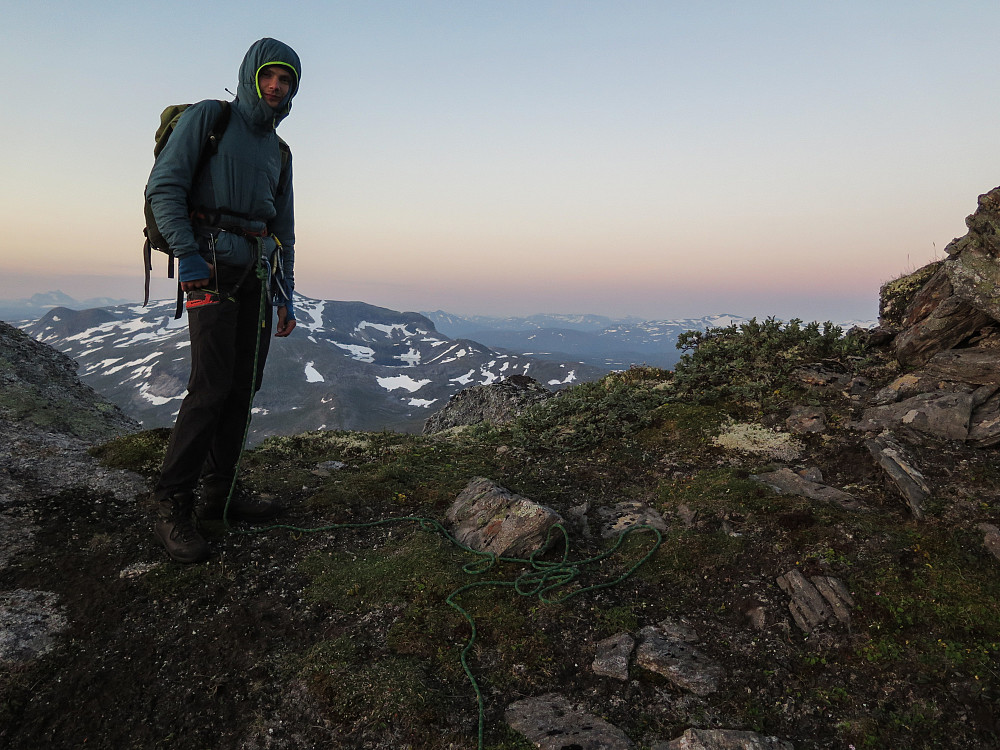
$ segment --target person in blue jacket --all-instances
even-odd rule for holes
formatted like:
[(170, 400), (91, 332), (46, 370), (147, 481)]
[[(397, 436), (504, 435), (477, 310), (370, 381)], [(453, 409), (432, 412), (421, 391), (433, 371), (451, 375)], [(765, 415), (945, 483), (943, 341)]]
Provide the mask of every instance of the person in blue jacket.
[[(253, 394), (260, 388), (272, 325), (273, 308), (277, 309), (276, 337), (289, 336), (296, 324), (292, 299), (294, 284), (294, 215), (290, 155), (276, 134), (276, 127), (288, 115), (302, 75), (298, 55), (286, 44), (266, 37), (252, 44), (240, 67), (237, 94), (230, 106), (228, 123), (207, 163), (201, 162), (202, 152), (224, 106), (216, 100), (201, 101), (186, 109), (152, 168), (145, 192), (158, 226), (178, 262), (179, 283), (185, 294), (191, 349), (191, 368), (187, 391), (176, 419), (153, 498), (158, 507), (154, 533), (172, 559), (184, 563), (200, 562), (209, 556), (209, 546), (198, 530), (196, 519), (220, 519), (228, 501), (227, 517), (247, 521), (267, 520), (281, 512), (278, 505), (247, 494), (236, 482), (235, 475), (246, 434)], [(202, 479), (201, 501), (196, 506), (195, 491)]]

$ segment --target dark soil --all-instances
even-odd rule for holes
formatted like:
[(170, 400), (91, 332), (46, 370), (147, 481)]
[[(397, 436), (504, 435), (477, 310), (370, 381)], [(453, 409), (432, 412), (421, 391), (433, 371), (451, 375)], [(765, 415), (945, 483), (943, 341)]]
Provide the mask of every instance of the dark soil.
[[(431, 438), (389, 434), (319, 433), (268, 442), (245, 458), (248, 485), (285, 501), (287, 526), (311, 528), (405, 516), (440, 517), (470, 478), (480, 474), (563, 513), (589, 503), (585, 522), (568, 525), (574, 560), (604, 551), (596, 509), (635, 498), (661, 511), (669, 526), (655, 555), (628, 580), (554, 604), (516, 595), (508, 585), (483, 586), (460, 595), (479, 632), (468, 662), (483, 691), (486, 748), (513, 750), (531, 747), (504, 723), (504, 708), (519, 698), (556, 691), (623, 729), (642, 748), (675, 738), (688, 727), (745, 729), (780, 737), (801, 750), (825, 748), (987, 748), (1000, 746), (1000, 595), (998, 563), (983, 546), (976, 524), (1000, 522), (1000, 479), (994, 451), (931, 443), (911, 446), (936, 495), (923, 523), (912, 519), (904, 501), (884, 481), (857, 436), (841, 431), (805, 437), (806, 452), (795, 464), (821, 467), (827, 482), (852, 493), (865, 507), (855, 512), (775, 494), (749, 478), (769, 465), (765, 458), (725, 453), (708, 439), (725, 415), (718, 411), (653, 405), (650, 419), (627, 415), (612, 431), (616, 413), (596, 407), (601, 433), (575, 428), (579, 443), (547, 424)], [(474, 689), (458, 660), (472, 628), (444, 599), (474, 578), (461, 571), (469, 556), (414, 522), (313, 531), (206, 528), (214, 556), (202, 566), (170, 564), (151, 535), (152, 511), (144, 497), (126, 503), (84, 489), (32, 501), (41, 524), (33, 548), (0, 571), (0, 590), (33, 589), (58, 593), (72, 626), (46, 656), (0, 673), (0, 746), (7, 748), (476, 748), (479, 717)], [(699, 698), (637, 667), (626, 684), (595, 675), (590, 669), (598, 640), (666, 620), (682, 621), (699, 633), (699, 648), (727, 674), (720, 692)], [(776, 577), (794, 568), (844, 579), (857, 602), (850, 627), (835, 625), (806, 635), (793, 624)], [(587, 567), (568, 591), (613, 580), (647, 552), (654, 537), (637, 532), (608, 560)], [(149, 472), (165, 436), (145, 433), (102, 448), (103, 461)], [(486, 577), (511, 582), (519, 566), (506, 564)], [(764, 610), (764, 627), (753, 627), (751, 612)]]

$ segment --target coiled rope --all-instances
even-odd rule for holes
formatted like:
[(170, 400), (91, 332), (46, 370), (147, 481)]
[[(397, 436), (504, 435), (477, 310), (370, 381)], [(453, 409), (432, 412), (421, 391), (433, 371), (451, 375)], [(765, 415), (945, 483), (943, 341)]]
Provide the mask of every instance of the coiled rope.
[[(241, 450), (223, 512), (224, 526), (230, 533), (246, 535), (282, 530), (300, 534), (311, 534), (344, 530), (356, 530), (412, 522), (421, 530), (439, 534), (455, 546), (476, 558), (462, 567), (463, 573), (480, 577), (502, 562), (525, 566), (525, 570), (513, 580), (477, 580), (453, 590), (445, 601), (467, 621), (470, 627), (470, 635), (460, 653), (460, 663), (476, 697), (478, 712), (477, 750), (484, 749), (485, 703), (479, 683), (468, 663), (468, 655), (477, 640), (478, 632), (475, 620), (457, 601), (462, 594), (475, 588), (491, 586), (513, 589), (518, 596), (535, 597), (545, 604), (559, 604), (586, 593), (619, 585), (639, 569), (656, 551), (662, 543), (662, 534), (657, 528), (647, 525), (634, 526), (621, 532), (612, 546), (602, 553), (580, 560), (570, 560), (570, 541), (565, 527), (558, 523), (549, 528), (543, 545), (527, 558), (506, 557), (474, 549), (456, 539), (438, 520), (429, 517), (413, 516), (394, 517), (368, 522), (331, 524), (314, 527), (303, 527), (287, 524), (275, 524), (248, 529), (240, 529), (230, 525), (228, 513), (242, 456)], [(622, 546), (629, 535), (638, 532), (650, 532), (656, 539), (643, 556), (626, 571), (615, 579), (572, 590), (566, 588), (580, 576), (584, 568), (597, 564), (615, 554)], [(267, 265), (263, 261), (263, 240), (258, 238), (258, 260), (256, 274), (261, 284), (259, 307), (259, 326), (264, 329), (267, 310)], [(248, 437), (256, 385), (261, 335), (257, 335), (248, 418), (243, 439), (244, 447)], [(562, 542), (558, 561), (548, 561), (539, 559), (552, 548), (557, 534)]]

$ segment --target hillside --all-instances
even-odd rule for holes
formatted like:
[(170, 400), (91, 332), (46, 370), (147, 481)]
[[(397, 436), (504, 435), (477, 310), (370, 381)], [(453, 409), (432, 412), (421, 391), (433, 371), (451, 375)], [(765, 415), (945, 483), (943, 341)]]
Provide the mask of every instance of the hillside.
[[(0, 427), (8, 437), (0, 457), (0, 746), (12, 748), (416, 748), (709, 750), (962, 749), (1000, 746), (1000, 469), (1000, 310), (975, 273), (1000, 258), (1000, 189), (982, 197), (968, 236), (949, 245), (947, 259), (883, 287), (880, 328), (872, 331), (756, 320), (681, 336), (684, 355), (673, 372), (638, 367), (546, 396), (510, 421), (476, 423), (468, 403), (497, 405), (504, 399), (463, 399), (463, 425), (428, 434), (320, 430), (265, 440), (244, 457), (247, 484), (287, 506), (281, 525), (269, 528), (208, 524), (211, 561), (190, 567), (169, 563), (153, 539), (147, 489), (164, 450), (167, 430), (141, 430), (71, 377), (69, 359), (8, 327), (0, 325)], [(540, 388), (520, 381), (531, 401)], [(466, 500), (495, 514), (475, 515)]]
[[(667, 748), (678, 737), (701, 737), (702, 745), (813, 748), (874, 747), (949, 748), (990, 747), (997, 741), (1000, 583), (981, 529), (1000, 520), (1000, 481), (993, 452), (910, 432), (906, 451), (932, 490), (919, 519), (865, 445), (875, 434), (858, 427), (872, 399), (899, 369), (870, 339), (768, 322), (718, 330), (694, 341), (676, 374), (642, 368), (567, 389), (503, 428), (484, 424), (432, 435), (323, 431), (267, 440), (245, 458), (249, 484), (288, 503), (284, 526), (270, 530), (208, 528), (214, 558), (202, 566), (168, 564), (153, 540), (140, 476), (151, 476), (164, 447), (165, 430), (130, 433), (126, 425), (113, 426), (120, 436), (75, 459), (75, 471), (43, 482), (24, 473), (33, 449), (26, 441), (7, 459), (2, 531), (14, 544), (0, 570), (0, 656), (8, 668), (0, 679), (0, 735), (5, 747), (475, 748), (478, 720), (476, 695), (459, 659), (474, 631), (445, 600), (462, 586), (459, 602), (476, 626), (467, 664), (482, 693), (484, 747), (527, 750), (532, 726), (547, 727), (548, 746), (573, 736), (581, 747)], [(545, 596), (518, 596), (510, 585), (525, 565), (511, 561), (477, 576), (462, 571), (474, 558), (418, 518), (443, 520), (452, 500), (477, 475), (557, 510), (565, 520), (568, 559), (579, 562), (580, 577)], [(838, 581), (852, 604), (810, 613), (794, 586), (805, 582)], [(786, 466), (812, 489), (812, 497), (779, 493), (755, 478)], [(658, 529), (632, 532), (616, 550), (614, 531), (640, 519)], [(745, 357), (721, 379), (714, 363)], [(4, 381), (7, 395), (26, 386), (23, 379)]]
[[(438, 333), (430, 320), (416, 313), (403, 313), (358, 302), (340, 302), (303, 298), (297, 302), (298, 328), (290, 338), (273, 340), (263, 386), (254, 403), (251, 444), (271, 435), (292, 434), (317, 429), (393, 430), (418, 433), (427, 417), (469, 384), (487, 384), (515, 374), (528, 375), (554, 389), (579, 381), (595, 379), (607, 371), (574, 361), (543, 359), (496, 351), (474, 341), (449, 338)], [(170, 427), (185, 391), (189, 367), (186, 320), (173, 320), (174, 301), (163, 301), (146, 306), (122, 305), (78, 311), (59, 306), (22, 328), (39, 340), (56, 347), (79, 363), (81, 378), (147, 428)]]

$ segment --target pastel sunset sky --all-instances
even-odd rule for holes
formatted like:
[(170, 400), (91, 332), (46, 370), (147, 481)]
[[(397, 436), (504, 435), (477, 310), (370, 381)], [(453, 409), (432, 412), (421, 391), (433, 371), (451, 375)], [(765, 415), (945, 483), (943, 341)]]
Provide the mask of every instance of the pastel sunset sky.
[[(1000, 184), (1000, 98), (994, 78), (1000, 3), (956, 0), (727, 1), (619, 0), (335, 0), (282, 3), (0, 0), (7, 49), (0, 215), (4, 227), (0, 299), (59, 289), (73, 296), (141, 300), (142, 199), (159, 112), (168, 104), (229, 97), (243, 53), (254, 40), (269, 35), (292, 45), (302, 58), (304, 76), (291, 115), (278, 129), (295, 153), (298, 291), (310, 297), (362, 301), (399, 310), (441, 310), (469, 314), (593, 313), (654, 319), (718, 314), (840, 320), (876, 317), (879, 285), (936, 258), (964, 228), (979, 195)], [(168, 299), (174, 290), (158, 258), (153, 296)]]

